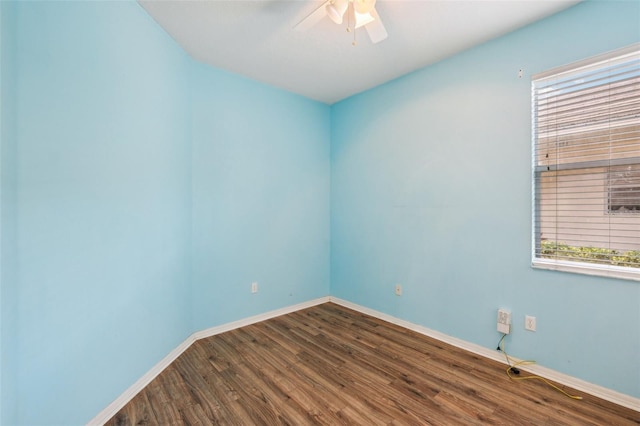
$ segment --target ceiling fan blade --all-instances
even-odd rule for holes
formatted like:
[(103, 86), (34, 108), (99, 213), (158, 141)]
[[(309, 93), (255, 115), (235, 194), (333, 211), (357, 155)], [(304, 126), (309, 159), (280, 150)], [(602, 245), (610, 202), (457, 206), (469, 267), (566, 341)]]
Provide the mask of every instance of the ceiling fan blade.
[(387, 38), (388, 34), (376, 10), (373, 8), (370, 12), (374, 19), (374, 21), (366, 25), (365, 28), (371, 40), (374, 44), (379, 42)]
[(327, 11), (326, 7), (331, 1), (327, 1), (322, 3), (322, 5), (316, 9), (294, 26), (293, 29), (299, 31), (305, 31), (309, 29), (314, 26), (327, 15)]

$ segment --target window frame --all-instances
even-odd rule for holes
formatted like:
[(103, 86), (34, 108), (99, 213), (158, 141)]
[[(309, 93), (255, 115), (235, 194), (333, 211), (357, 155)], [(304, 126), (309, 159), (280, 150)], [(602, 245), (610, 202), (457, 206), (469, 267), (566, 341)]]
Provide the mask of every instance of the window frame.
[[(540, 188), (536, 184), (537, 178), (541, 172), (537, 156), (536, 101), (536, 82), (552, 76), (567, 72), (576, 71), (584, 67), (631, 53), (640, 51), (640, 43), (635, 43), (630, 46), (559, 67), (533, 75), (531, 79), (531, 117), (532, 129), (531, 134), (532, 138), (531, 143), (531, 201), (532, 205), (531, 212), (531, 266), (535, 269), (542, 269), (629, 280), (640, 281), (640, 268), (557, 259), (547, 258), (537, 256), (541, 246), (543, 239), (537, 235), (539, 229), (537, 225), (538, 203)], [(638, 211), (620, 212), (611, 211), (611, 181), (607, 183), (606, 206), (606, 214), (614, 215), (627, 214), (636, 216)], [(555, 170), (564, 169), (563, 165), (556, 164)], [(610, 159), (608, 165), (613, 166)], [(570, 163), (568, 168), (573, 167)]]

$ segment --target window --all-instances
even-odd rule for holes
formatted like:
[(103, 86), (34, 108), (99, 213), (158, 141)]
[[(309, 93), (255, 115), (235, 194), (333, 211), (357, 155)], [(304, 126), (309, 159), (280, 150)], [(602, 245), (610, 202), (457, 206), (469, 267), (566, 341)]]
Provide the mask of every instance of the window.
[(533, 266), (544, 268), (640, 280), (640, 43), (624, 49), (534, 76), (532, 84), (533, 109)]
[(611, 167), (609, 182), (609, 204), (608, 202), (609, 213), (634, 214), (640, 214), (640, 164), (635, 166)]

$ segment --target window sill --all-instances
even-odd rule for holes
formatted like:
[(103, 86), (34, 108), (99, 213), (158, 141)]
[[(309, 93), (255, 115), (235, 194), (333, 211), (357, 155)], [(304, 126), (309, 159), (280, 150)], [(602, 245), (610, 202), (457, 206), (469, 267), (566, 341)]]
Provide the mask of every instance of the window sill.
[(561, 261), (556, 260), (535, 258), (532, 262), (532, 267), (538, 269), (543, 269), (597, 276), (637, 281), (640, 281), (640, 268), (629, 268), (625, 267), (604, 265), (583, 263), (579, 262)]

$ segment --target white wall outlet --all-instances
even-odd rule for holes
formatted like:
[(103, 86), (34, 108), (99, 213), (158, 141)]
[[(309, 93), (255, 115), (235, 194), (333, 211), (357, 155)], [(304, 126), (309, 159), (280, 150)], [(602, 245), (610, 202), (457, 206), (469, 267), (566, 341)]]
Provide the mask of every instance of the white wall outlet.
[(258, 283), (256, 282), (252, 282), (251, 287), (251, 293), (254, 294), (258, 292)]
[(402, 294), (402, 286), (400, 284), (396, 284), (395, 287), (395, 293), (397, 296), (401, 296)]
[(504, 334), (510, 334), (511, 316), (511, 312), (504, 309), (499, 309), (497, 319), (497, 331)]
[(527, 315), (525, 317), (525, 329), (531, 331), (536, 331), (536, 317)]

